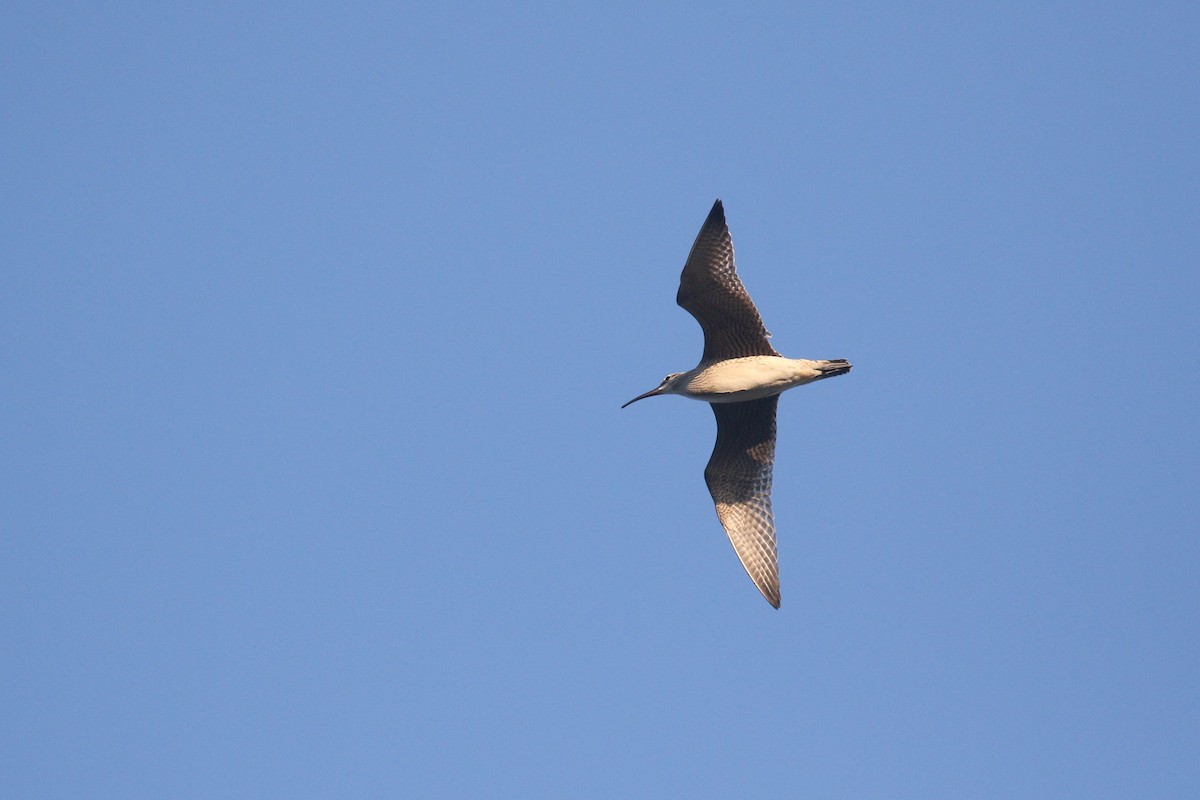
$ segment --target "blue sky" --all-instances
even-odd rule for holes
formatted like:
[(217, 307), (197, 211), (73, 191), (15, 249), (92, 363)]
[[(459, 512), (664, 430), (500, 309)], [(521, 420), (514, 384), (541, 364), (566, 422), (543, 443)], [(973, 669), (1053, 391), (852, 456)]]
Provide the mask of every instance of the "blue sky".
[[(445, 797), (1193, 797), (1200, 780), (1200, 268), (1199, 14), (1194, 4), (822, 4), (174, 5), (97, 4), (11, 8), (0, 31), (1, 449), (0, 794), (12, 798)], [(852, 375), (791, 392), (781, 400), (775, 490), (784, 607), (771, 610), (745, 576), (716, 520), (702, 477), (715, 426), (703, 405), (671, 396), (618, 407), (700, 357), (700, 328), (673, 302), (680, 266), (715, 197), (724, 199), (743, 279), (784, 355), (853, 360)]]

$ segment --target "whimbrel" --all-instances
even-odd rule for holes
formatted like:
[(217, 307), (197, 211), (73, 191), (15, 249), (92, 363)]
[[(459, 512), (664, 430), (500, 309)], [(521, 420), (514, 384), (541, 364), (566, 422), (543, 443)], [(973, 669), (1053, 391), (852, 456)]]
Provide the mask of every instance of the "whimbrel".
[(700, 230), (682, 271), (676, 302), (700, 322), (704, 336), (704, 349), (699, 365), (690, 371), (668, 374), (657, 388), (636, 397), (621, 407), (654, 395), (676, 394), (710, 403), (717, 421), (716, 442), (704, 474), (721, 523), (750, 578), (772, 606), (780, 607), (777, 551), (771, 497), (778, 395), (789, 388), (848, 373), (852, 367), (846, 359), (818, 360), (783, 358), (772, 346), (758, 312), (737, 274), (731, 237), (725, 219), (722, 202), (718, 199)]

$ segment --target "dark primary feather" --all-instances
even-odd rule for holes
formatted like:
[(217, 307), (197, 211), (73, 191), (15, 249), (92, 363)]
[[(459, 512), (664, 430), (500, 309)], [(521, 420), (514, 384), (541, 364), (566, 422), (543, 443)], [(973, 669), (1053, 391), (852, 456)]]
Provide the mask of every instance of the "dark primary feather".
[(779, 356), (767, 339), (770, 335), (765, 328), (758, 312), (737, 275), (731, 238), (725, 219), (722, 203), (718, 198), (701, 229), (683, 269), (676, 302), (695, 317), (703, 329), (705, 342), (702, 363), (756, 355)]
[(744, 402), (711, 404), (717, 423), (716, 443), (705, 471), (705, 479), (715, 504), (717, 513), (738, 556), (750, 577), (771, 605), (778, 608), (780, 599), (776, 539), (771, 501), (772, 472), (775, 446), (777, 394), (769, 397)]

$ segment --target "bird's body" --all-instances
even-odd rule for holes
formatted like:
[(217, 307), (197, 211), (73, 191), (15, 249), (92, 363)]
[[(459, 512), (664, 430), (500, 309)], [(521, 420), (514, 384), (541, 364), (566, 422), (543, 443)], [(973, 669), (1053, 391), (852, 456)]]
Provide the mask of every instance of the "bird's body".
[(828, 377), (830, 373), (842, 369), (837, 375), (849, 370), (849, 365), (843, 361), (817, 361), (805, 359), (791, 359), (780, 356), (748, 356), (702, 364), (690, 371), (679, 374), (668, 388), (664, 388), (661, 393), (671, 393), (711, 403), (731, 403), (757, 399), (779, 394), (788, 389)]
[(668, 375), (657, 388), (638, 396), (624, 405), (658, 394), (676, 394), (710, 403), (717, 421), (717, 439), (704, 475), (719, 517), (745, 569), (766, 599), (777, 609), (780, 603), (775, 530), (770, 496), (772, 480), (778, 394), (793, 387), (850, 372), (852, 366), (845, 359), (826, 360), (788, 359), (775, 352), (757, 311), (737, 276), (732, 245), (721, 201), (717, 200), (699, 233), (683, 269), (677, 303), (696, 318), (704, 330), (705, 346), (700, 364), (690, 371)]

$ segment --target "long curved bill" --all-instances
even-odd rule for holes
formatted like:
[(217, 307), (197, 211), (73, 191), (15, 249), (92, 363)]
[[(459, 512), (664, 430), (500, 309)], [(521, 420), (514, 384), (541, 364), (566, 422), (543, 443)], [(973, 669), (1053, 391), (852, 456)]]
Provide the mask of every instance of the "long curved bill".
[(627, 402), (621, 406), (622, 409), (633, 403), (646, 398), (657, 395), (662, 394), (664, 386), (660, 385), (654, 389), (638, 396)]

